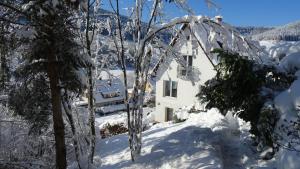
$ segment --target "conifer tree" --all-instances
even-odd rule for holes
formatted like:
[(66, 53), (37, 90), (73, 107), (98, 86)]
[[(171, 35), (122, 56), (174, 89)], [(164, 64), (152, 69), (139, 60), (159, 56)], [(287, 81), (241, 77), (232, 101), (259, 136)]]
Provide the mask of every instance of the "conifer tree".
[(274, 95), (271, 91), (280, 91), (288, 87), (294, 79), (294, 77), (281, 72), (273, 66), (260, 64), (253, 60), (249, 60), (248, 57), (226, 51), (219, 49), (213, 50), (218, 56), (219, 62), (215, 68), (217, 73), (215, 77), (209, 80), (203, 85), (201, 86), (200, 91), (197, 95), (202, 103), (205, 104), (207, 109), (218, 108), (223, 115), (226, 115), (228, 111), (233, 111), (245, 121), (250, 121), (251, 125), (251, 131), (254, 135), (258, 136), (260, 133), (257, 126), (261, 115), (261, 110), (266, 102), (273, 99)]
[[(80, 47), (75, 40), (76, 36), (75, 32), (76, 28), (75, 23), (76, 19), (73, 18), (72, 10), (66, 5), (64, 1), (53, 1), (35, 0), (23, 5), (22, 10), (20, 6), (16, 7), (6, 5), (6, 7), (13, 9), (23, 14), (27, 23), (26, 25), (27, 29), (34, 33), (29, 42), (25, 44), (27, 53), (23, 57), (23, 62), (19, 68), (17, 73), (23, 74), (18, 79), (10, 98), (12, 107), (18, 112), (28, 117), (32, 116), (31, 112), (35, 112), (36, 117), (44, 117), (36, 119), (49, 120), (48, 115), (52, 114), (51, 118), (53, 123), (55, 141), (56, 157), (56, 168), (63, 169), (67, 167), (66, 153), (64, 124), (62, 112), (62, 101), (61, 90), (63, 89), (77, 93), (80, 93), (85, 86), (85, 81), (82, 80), (83, 68), (90, 66), (91, 61), (81, 56), (82, 52)], [(20, 102), (14, 102), (17, 97), (22, 98)], [(32, 98), (28, 97), (35, 96)]]

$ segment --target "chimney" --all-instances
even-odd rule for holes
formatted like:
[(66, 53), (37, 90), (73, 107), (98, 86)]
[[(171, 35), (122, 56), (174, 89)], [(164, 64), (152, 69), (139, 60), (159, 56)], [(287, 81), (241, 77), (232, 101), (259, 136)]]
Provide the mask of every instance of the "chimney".
[(216, 15), (218, 16), (215, 16), (215, 20), (217, 23), (221, 23), (223, 19), (224, 18), (220, 15)]

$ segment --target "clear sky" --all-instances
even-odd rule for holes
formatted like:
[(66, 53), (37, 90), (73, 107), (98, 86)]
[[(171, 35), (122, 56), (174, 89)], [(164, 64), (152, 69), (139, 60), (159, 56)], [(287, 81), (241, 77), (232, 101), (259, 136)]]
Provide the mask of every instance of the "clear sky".
[[(282, 25), (299, 20), (300, 20), (300, 0), (212, 0), (222, 9), (216, 10), (214, 7), (210, 8), (206, 5), (205, 0), (187, 0), (190, 7), (194, 10), (196, 15), (206, 15), (212, 17), (216, 15), (222, 15), (225, 22), (229, 23), (236, 26), (277, 26)], [(171, 4), (167, 4), (165, 7), (165, 13), (169, 18), (178, 17), (188, 14), (184, 11), (179, 9), (175, 6)], [(128, 6), (132, 6), (133, 0), (120, 0), (120, 4), (121, 8)], [(104, 8), (108, 9), (108, 4), (103, 0), (104, 4)], [(121, 10), (122, 13), (125, 14), (125, 10)]]

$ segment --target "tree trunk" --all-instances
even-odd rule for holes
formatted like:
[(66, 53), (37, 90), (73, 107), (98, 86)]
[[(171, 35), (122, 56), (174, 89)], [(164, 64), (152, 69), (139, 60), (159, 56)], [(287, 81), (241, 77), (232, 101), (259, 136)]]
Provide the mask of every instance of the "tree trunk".
[(5, 75), (6, 74), (5, 69), (6, 60), (5, 55), (2, 49), (0, 47), (0, 85), (1, 89), (0, 90), (6, 89), (4, 88), (6, 87), (5, 84), (6, 80)]
[(53, 124), (55, 139), (56, 159), (56, 168), (59, 169), (66, 169), (67, 164), (66, 157), (65, 136), (64, 128), (64, 124), (62, 115), (61, 100), (58, 72), (58, 66), (54, 56), (49, 53), (47, 71), (50, 82), (51, 96), (52, 109), (53, 119)]
[[(95, 129), (95, 117), (94, 104), (93, 85), (93, 74), (92, 70), (93, 68), (91, 65), (88, 69), (88, 93), (88, 100), (89, 118), (90, 132), (91, 136), (90, 144), (90, 148), (88, 158), (91, 164), (93, 164), (93, 160), (95, 149), (96, 134)], [(86, 33), (85, 31), (87, 51), (90, 58), (92, 58), (91, 47), (92, 40), (89, 37), (89, 29), (91, 25), (90, 10), (90, 1), (87, 1), (87, 6), (88, 6), (87, 10), (86, 23)], [(93, 31), (95, 31), (95, 28), (93, 28)], [(90, 166), (87, 167), (90, 168)]]
[(89, 121), (91, 136), (90, 148), (89, 157), (90, 162), (93, 163), (93, 159), (94, 155), (95, 147), (96, 134), (95, 129), (95, 118), (94, 105), (93, 88), (93, 80), (92, 73), (92, 69), (91, 66), (88, 70), (89, 83), (88, 96), (88, 100), (89, 116)]
[(80, 157), (79, 144), (77, 138), (77, 133), (74, 120), (72, 113), (72, 109), (67, 96), (65, 96), (62, 102), (63, 107), (68, 119), (71, 129), (73, 136), (73, 140), (75, 153), (75, 157), (78, 165), (78, 168), (81, 169), (80, 161)]
[[(0, 45), (0, 91), (5, 91), (7, 88), (6, 84), (8, 81), (8, 73), (7, 58), (6, 60), (7, 54), (7, 47), (5, 43), (1, 44)], [(5, 31), (6, 31), (4, 27), (4, 23), (1, 23), (0, 37), (0, 41), (3, 42), (5, 42)]]
[[(130, 113), (130, 104), (128, 90), (127, 72), (126, 63), (126, 59), (124, 47), (124, 41), (122, 35), (121, 21), (120, 17), (119, 8), (119, 0), (116, 1), (117, 8), (116, 6), (117, 24), (117, 30), (119, 35), (121, 47), (121, 51), (118, 52), (119, 57), (118, 58), (121, 65), (122, 73), (123, 71), (124, 83), (124, 90), (125, 94), (124, 103), (126, 107), (127, 118), (128, 132), (128, 137), (130, 150), (132, 150), (132, 129)], [(131, 158), (133, 162), (134, 160), (134, 158), (132, 153), (131, 152)], [(118, 46), (116, 43), (114, 44), (117, 46)]]

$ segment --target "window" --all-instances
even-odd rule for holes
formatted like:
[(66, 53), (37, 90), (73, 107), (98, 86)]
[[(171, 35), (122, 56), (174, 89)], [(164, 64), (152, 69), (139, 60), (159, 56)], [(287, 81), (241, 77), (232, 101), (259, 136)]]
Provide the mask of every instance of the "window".
[(173, 81), (172, 80), (171, 90), (172, 88), (171, 93), (172, 98), (173, 97), (177, 97), (177, 82)]
[(194, 54), (192, 55), (198, 55), (198, 49), (196, 49), (198, 48), (194, 49), (192, 53)]
[(183, 66), (186, 66), (181, 69), (181, 74), (182, 76), (186, 76), (186, 75), (190, 74), (191, 68), (193, 64), (193, 56), (189, 55), (191, 56), (184, 55), (183, 57), (186, 65)]
[(193, 64), (193, 57), (192, 56), (188, 56), (188, 66), (192, 66)]
[(190, 39), (190, 35), (187, 35), (186, 38), (188, 42)]
[(171, 92), (170, 89), (170, 81), (164, 81), (164, 96), (170, 96)]
[(177, 82), (175, 81), (165, 81), (163, 82), (164, 90), (163, 89), (164, 93), (163, 96), (177, 97)]
[(173, 120), (173, 109), (171, 108), (166, 107), (165, 111), (166, 113), (166, 121), (170, 121)]

